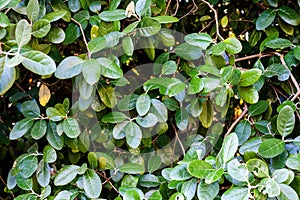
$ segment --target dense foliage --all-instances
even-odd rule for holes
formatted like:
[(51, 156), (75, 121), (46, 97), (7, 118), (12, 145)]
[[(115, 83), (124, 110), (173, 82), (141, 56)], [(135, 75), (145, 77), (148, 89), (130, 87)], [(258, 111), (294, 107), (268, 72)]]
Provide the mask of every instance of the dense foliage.
[(265, 199), (298, 200), (300, 193), (300, 102), (299, 74), (300, 54), (300, 1), (268, 0), (188, 0), (184, 2), (179, 0), (112, 0), (108, 1), (90, 0), (0, 0), (0, 186), (0, 199), (110, 199), (189, 200), (193, 199), (208, 200), (216, 199), (229, 200)]

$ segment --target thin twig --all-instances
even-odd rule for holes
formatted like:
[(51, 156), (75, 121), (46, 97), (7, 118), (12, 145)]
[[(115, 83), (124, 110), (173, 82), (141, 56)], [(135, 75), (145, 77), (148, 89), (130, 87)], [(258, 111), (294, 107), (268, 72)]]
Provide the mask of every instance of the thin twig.
[(176, 16), (177, 13), (179, 8), (179, 0), (176, 0), (176, 7), (175, 11), (172, 16)]
[(235, 59), (235, 62), (239, 62), (252, 59), (255, 58), (269, 57), (275, 54), (272, 52), (269, 53), (264, 53), (256, 54), (252, 55), (239, 58)]
[(91, 58), (91, 52), (89, 50), (87, 41), (85, 35), (84, 31), (81, 24), (77, 21), (75, 19), (71, 18), (72, 21), (77, 24), (80, 28), (81, 34), (82, 32), (83, 40), (87, 50), (87, 54), (88, 58)]
[[(1, 183), (2, 181), (4, 185), (7, 186), (5, 181), (3, 179), (1, 175), (0, 176)], [(11, 194), (14, 199), (15, 197), (13, 193), (12, 192)], [(3, 199), (2, 197), (1, 199)]]
[(106, 180), (103, 184), (102, 182), (102, 185), (106, 183), (107, 181), (115, 191), (119, 194), (119, 191), (118, 190), (111, 182), (106, 176), (107, 175), (97, 172), (97, 174), (98, 174)]
[(192, 13), (196, 12), (198, 9), (198, 7), (194, 0), (192, 0), (193, 4), (193, 7), (188, 13), (178, 19), (180, 20), (184, 18)]
[(178, 135), (178, 132), (174, 124), (172, 122), (172, 126), (174, 130), (176, 139), (174, 143), (174, 147), (176, 145), (176, 141), (178, 141), (179, 144), (183, 153), (183, 157), (185, 154), (185, 149)]
[(226, 137), (230, 134), (233, 129), (237, 124), (244, 116), (248, 111), (248, 107), (246, 103), (244, 103), (244, 108), (242, 109), (244, 109), (240, 116), (232, 123), (232, 124), (229, 128), (224, 137)]
[(218, 36), (223, 42), (224, 38), (220, 35), (219, 31), (219, 27), (218, 16), (216, 9), (214, 9), (212, 5), (208, 2), (204, 0), (200, 0), (203, 2), (208, 5), (210, 9), (214, 12), (214, 16), (216, 25), (216, 36), (217, 34), (216, 40)]
[(291, 100), (291, 101), (295, 101), (300, 94), (300, 89), (299, 85), (297, 81), (291, 72), (286, 63), (284, 59), (284, 55), (277, 52), (274, 52), (274, 54), (280, 57), (280, 60), (283, 66), (289, 71), (290, 75), (290, 77), (297, 91), (296, 95), (295, 93), (292, 99)]
[(166, 8), (164, 15), (168, 15), (167, 14), (171, 1), (173, 0), (169, 0), (167, 5)]

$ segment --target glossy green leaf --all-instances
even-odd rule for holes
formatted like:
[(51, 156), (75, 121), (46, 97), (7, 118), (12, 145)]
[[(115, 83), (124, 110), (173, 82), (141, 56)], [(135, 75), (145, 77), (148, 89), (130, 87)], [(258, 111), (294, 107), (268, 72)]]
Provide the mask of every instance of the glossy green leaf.
[(276, 170), (272, 173), (272, 178), (274, 178), (275, 179), (277, 183), (283, 183), (289, 185), (293, 180), (295, 176), (293, 171), (285, 168)]
[(152, 106), (150, 108), (150, 112), (154, 114), (157, 118), (159, 122), (166, 122), (168, 118), (168, 112), (166, 106), (160, 101), (156, 99), (151, 99), (151, 102)]
[(289, 7), (285, 6), (281, 6), (278, 10), (278, 15), (287, 23), (294, 26), (298, 26), (300, 22), (300, 17), (298, 13), (294, 10)]
[(97, 60), (91, 59), (92, 60), (88, 60), (82, 63), (81, 64), (82, 68), (82, 72), (85, 80), (91, 85), (92, 85), (98, 82), (101, 76), (101, 69), (100, 64)]
[(71, 21), (71, 13), (68, 7), (64, 2), (65, 1), (59, 0), (53, 0), (51, 1), (51, 5), (52, 9), (56, 12), (59, 11), (63, 11), (67, 12), (62, 18), (64, 21), (69, 22)]
[(29, 130), (32, 126), (34, 122), (35, 121), (31, 118), (27, 118), (23, 119), (19, 121), (14, 125), (12, 130), (11, 131), (9, 135), (10, 140), (14, 140), (20, 138), (29, 131)]
[(225, 53), (226, 47), (227, 46), (225, 42), (222, 42), (218, 43), (212, 47), (212, 54), (215, 55), (223, 55)]
[(100, 195), (102, 188), (101, 180), (99, 176), (97, 175), (95, 171), (88, 169), (83, 176), (83, 187), (85, 192), (89, 198), (98, 198)]
[(195, 94), (203, 90), (204, 86), (204, 84), (201, 78), (196, 77), (192, 77), (191, 81), (188, 83), (190, 84), (188, 88), (188, 94)]
[(280, 193), (279, 197), (277, 197), (278, 199), (283, 200), (298, 199), (299, 199), (299, 196), (298, 195), (293, 188), (285, 184), (279, 184), (280, 189)]
[(49, 75), (55, 72), (56, 68), (56, 64), (55, 63), (51, 57), (39, 51), (38, 51), (30, 50), (32, 51), (28, 51), (21, 53), (23, 59), (22, 63), (24, 67), (33, 72), (39, 75)]
[(248, 188), (240, 187), (231, 187), (231, 188), (225, 191), (221, 197), (221, 200), (248, 200), (250, 196), (250, 194), (248, 192)]
[(193, 33), (185, 36), (184, 38), (186, 42), (192, 45), (197, 46), (203, 50), (206, 50), (208, 47), (213, 41), (210, 35), (209, 35), (205, 33)]
[(152, 18), (158, 21), (158, 22), (162, 24), (175, 23), (179, 21), (179, 19), (175, 17), (171, 16), (157, 16)]
[(36, 118), (40, 117), (40, 109), (38, 105), (35, 101), (31, 100), (33, 101), (26, 101), (22, 104), (21, 111), (24, 116), (28, 118)]
[(65, 190), (63, 190), (59, 192), (56, 196), (54, 200), (66, 200), (71, 198), (72, 194), (72, 192)]
[(256, 29), (259, 30), (263, 30), (267, 28), (267, 27), (271, 25), (275, 18), (276, 14), (275, 10), (271, 9), (270, 9), (263, 11), (257, 19), (256, 22)]
[(265, 112), (268, 108), (268, 102), (264, 100), (261, 100), (259, 101), (255, 104), (250, 105), (248, 110), (248, 114), (251, 116), (254, 116), (259, 115)]
[(291, 134), (294, 128), (295, 124), (295, 118), (294, 111), (291, 106), (286, 105), (281, 109), (277, 118), (277, 129), (280, 135), (282, 135), (283, 138)]
[(234, 38), (228, 38), (223, 41), (226, 43), (226, 51), (231, 54), (235, 54), (239, 53), (242, 49), (243, 48), (241, 43), (238, 39)]
[(186, 109), (182, 108), (181, 108), (177, 110), (175, 116), (176, 126), (181, 130), (185, 130), (187, 128), (188, 124), (188, 113)]
[(252, 158), (254, 159), (251, 159), (246, 162), (246, 166), (249, 171), (253, 173), (256, 177), (261, 178), (267, 177), (269, 176), (269, 172), (268, 165), (263, 161), (257, 158)]
[(61, 186), (66, 185), (72, 181), (74, 180), (78, 173), (78, 169), (81, 167), (74, 165), (67, 165), (58, 171), (58, 172), (54, 180), (54, 185), (57, 186)]
[(71, 78), (77, 75), (81, 72), (82, 68), (82, 65), (79, 65), (83, 62), (85, 62), (82, 59), (76, 56), (70, 56), (68, 57), (67, 57), (63, 60), (60, 63), (57, 68), (55, 72), (55, 76), (60, 79), (64, 79)]
[(180, 57), (186, 60), (194, 60), (199, 59), (202, 55), (202, 51), (200, 47), (192, 45), (187, 43), (183, 43), (183, 44), (178, 45), (175, 50), (175, 53)]
[(126, 125), (125, 129), (126, 135), (126, 141), (128, 145), (132, 148), (136, 148), (140, 145), (142, 137), (142, 131), (140, 127), (135, 123), (134, 122), (130, 122)]
[(105, 123), (118, 123), (124, 121), (125, 119), (129, 119), (128, 118), (124, 113), (120, 112), (111, 112), (109, 113), (102, 118), (101, 121)]
[(67, 118), (67, 119), (63, 121), (63, 129), (65, 134), (70, 138), (77, 138), (81, 132), (78, 122), (75, 118)]
[(42, 187), (46, 187), (50, 182), (50, 167), (48, 163), (46, 163), (42, 160), (41, 160), (38, 165), (38, 167), (36, 173), (37, 180), (40, 186)]
[(281, 49), (289, 47), (293, 45), (293, 44), (290, 40), (283, 38), (277, 38), (272, 40), (271, 40), (265, 44), (265, 46), (273, 49)]
[(24, 19), (21, 19), (17, 24), (15, 33), (16, 37), (16, 42), (19, 47), (20, 48), (26, 45), (30, 41), (31, 37), (31, 31), (32, 29), (29, 23)]
[(217, 166), (219, 166), (223, 168), (225, 168), (226, 164), (233, 159), (236, 152), (238, 148), (238, 138), (236, 134), (237, 133), (231, 133), (224, 139), (221, 150), (220, 151), (217, 156)]
[(246, 167), (246, 165), (244, 164), (240, 164), (238, 160), (236, 158), (228, 163), (228, 167), (227, 169), (229, 174), (233, 179), (244, 182), (247, 182), (249, 178), (250, 173)]
[(10, 169), (8, 174), (6, 184), (7, 182), (7, 187), (10, 191), (11, 190), (16, 186), (16, 177), (12, 175), (12, 169), (11, 171)]
[(194, 177), (194, 179), (191, 179), (183, 183), (180, 192), (184, 195), (186, 200), (190, 200), (195, 196), (196, 192), (197, 185), (197, 181)]
[(271, 65), (267, 67), (268, 68), (264, 71), (264, 75), (269, 78), (275, 76), (277, 76), (279, 81), (284, 81), (288, 80), (288, 79), (290, 75), (290, 74), (289, 70), (284, 67), (284, 66), (280, 64), (275, 63)]
[(121, 20), (126, 18), (125, 11), (126, 10), (120, 9), (116, 9), (114, 10), (108, 11), (104, 11), (100, 13), (100, 19), (103, 19), (101, 20), (109, 22), (112, 21), (116, 21)]
[(141, 126), (145, 128), (149, 128), (154, 126), (158, 121), (157, 117), (152, 113), (149, 113), (143, 117), (139, 116), (136, 117), (136, 122)]
[(46, 36), (50, 30), (51, 26), (49, 21), (45, 19), (41, 19), (39, 20), (34, 22), (33, 26), (32, 27), (32, 35), (38, 38), (41, 38)]
[[(11, 88), (15, 81), (16, 77), (16, 71), (14, 67), (8, 67), (4, 65), (6, 60), (5, 57), (1, 57), (0, 60), (0, 95), (2, 95), (4, 94)], [(4, 71), (1, 71), (2, 70)]]
[(148, 169), (149, 173), (151, 173), (157, 170), (161, 165), (162, 164), (161, 159), (159, 156), (154, 155), (150, 157), (148, 161)]
[(16, 177), (16, 182), (19, 188), (21, 188), (23, 190), (28, 191), (32, 189), (33, 185), (33, 183), (32, 178), (27, 178), (29, 179), (22, 177), (24, 176), (19, 175), (17, 176)]
[(237, 134), (239, 142), (239, 145), (241, 145), (248, 140), (251, 134), (251, 126), (249, 122), (250, 121), (245, 120), (241, 120), (243, 121), (239, 122), (235, 128), (235, 133)]
[(16, 169), (17, 173), (18, 173), (17, 176), (21, 176), (25, 178), (28, 178), (32, 176), (38, 167), (38, 160), (36, 156), (34, 155), (26, 155), (22, 157), (21, 158), (16, 164), (15, 168), (12, 169)]
[(58, 11), (51, 12), (46, 14), (43, 18), (44, 19), (49, 20), (47, 21), (53, 22), (58, 20), (65, 16), (68, 12), (65, 10), (56, 10)]
[(10, 21), (8, 17), (5, 13), (1, 12), (0, 13), (0, 27), (7, 27), (10, 23)]
[(238, 87), (238, 93), (243, 100), (250, 104), (254, 104), (258, 102), (259, 98), (259, 95), (257, 89), (256, 89), (252, 86), (248, 86), (250, 87)]
[(257, 68), (252, 68), (254, 69), (250, 69), (246, 71), (241, 74), (241, 78), (238, 84), (240, 86), (245, 87), (253, 85), (254, 83), (258, 81), (262, 74), (262, 71), (261, 70)]
[(139, 184), (140, 186), (148, 188), (155, 187), (159, 186), (161, 183), (158, 178), (158, 177), (152, 174), (148, 174), (141, 176), (139, 179)]
[(186, 180), (192, 177), (192, 175), (191, 174), (187, 168), (188, 166), (185, 164), (180, 164), (182, 165), (178, 165), (173, 168), (170, 174), (170, 178), (173, 180)]
[(130, 94), (119, 100), (118, 107), (119, 110), (122, 111), (128, 111), (134, 109), (136, 106), (136, 102), (139, 96), (139, 95), (134, 94)]
[(161, 74), (164, 75), (169, 75), (174, 74), (177, 70), (177, 63), (176, 65), (175, 61), (168, 61), (163, 64)]
[(52, 27), (46, 37), (47, 40), (52, 43), (57, 44), (61, 43), (65, 40), (66, 36), (66, 35), (63, 29), (58, 27)]
[(63, 148), (64, 144), (64, 137), (59, 136), (57, 132), (57, 125), (55, 123), (51, 122), (50, 122), (47, 129), (47, 133), (46, 136), (47, 140), (51, 146), (57, 150), (61, 150)]
[(123, 72), (121, 68), (113, 61), (109, 59), (105, 58), (98, 58), (97, 61), (100, 66), (100, 70), (102, 75), (109, 78), (113, 79), (117, 79), (122, 77), (123, 76)]
[(120, 171), (124, 173), (132, 174), (136, 174), (143, 173), (145, 171), (145, 167), (143, 165), (135, 163), (128, 163), (121, 165), (119, 168)]
[(202, 181), (201, 181), (198, 186), (197, 189), (197, 195), (198, 199), (205, 200), (210, 200), (215, 199), (219, 192), (219, 186), (218, 182), (215, 182), (211, 184), (206, 184)]
[(209, 173), (210, 173), (215, 170), (214, 169), (211, 164), (207, 163), (206, 161), (200, 160), (195, 160), (191, 162), (188, 165), (187, 169), (189, 173), (193, 176), (197, 178), (205, 179)]
[(140, 95), (137, 100), (136, 105), (136, 109), (139, 115), (142, 116), (146, 115), (148, 112), (150, 108), (151, 102), (151, 100), (148, 94), (145, 93), (145, 94)]
[(28, 18), (32, 21), (36, 21), (38, 19), (39, 15), (39, 13), (40, 9), (38, 0), (29, 0), (28, 4), (27, 5), (26, 11)]
[(287, 160), (286, 162), (286, 166), (290, 168), (295, 170), (300, 171), (300, 154), (298, 153), (299, 154), (290, 155)]
[(221, 178), (224, 173), (224, 169), (220, 168), (218, 169), (216, 169), (209, 173), (205, 179), (205, 183), (207, 184), (211, 184), (217, 181)]
[(150, 0), (139, 0), (136, 2), (135, 11), (136, 9), (136, 14), (141, 17), (141, 16), (145, 14), (148, 9), (150, 9), (150, 7), (152, 3), (152, 1)]
[(55, 150), (52, 146), (48, 145), (46, 145), (43, 150), (43, 158), (44, 162), (48, 163), (52, 163), (56, 161), (57, 157), (57, 155)]
[(140, 22), (140, 26), (141, 27), (137, 28), (137, 32), (142, 36), (144, 37), (148, 37), (157, 34), (161, 29), (161, 25), (158, 21), (148, 17), (143, 17), (142, 21)]
[(258, 149), (258, 152), (262, 157), (267, 158), (272, 158), (279, 155), (280, 154), (285, 150), (285, 145), (283, 141), (278, 139), (273, 138), (271, 139), (267, 139), (262, 142)]
[(122, 41), (122, 47), (126, 55), (131, 56), (133, 55), (134, 47), (133, 41), (132, 40), (130, 36), (127, 36), (123, 38)]

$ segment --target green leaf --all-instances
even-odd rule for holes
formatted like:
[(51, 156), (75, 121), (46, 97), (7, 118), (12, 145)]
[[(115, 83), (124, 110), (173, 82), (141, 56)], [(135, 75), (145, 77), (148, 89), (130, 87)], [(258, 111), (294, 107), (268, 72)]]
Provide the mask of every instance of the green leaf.
[(193, 176), (197, 178), (204, 179), (206, 178), (208, 174), (215, 170), (212, 165), (206, 162), (207, 161), (199, 160), (194, 160), (189, 163), (187, 167), (188, 172)]
[(193, 34), (189, 34), (184, 37), (184, 40), (188, 43), (192, 45), (197, 46), (203, 50), (206, 50), (208, 47), (213, 41), (210, 35), (205, 33), (191, 33)]
[(294, 55), (297, 60), (300, 60), (300, 46), (296, 46), (294, 49)]
[(299, 196), (298, 195), (293, 188), (285, 184), (279, 184), (280, 188), (280, 194), (277, 198), (281, 200), (286, 200), (299, 199)]
[(254, 159), (251, 159), (246, 162), (246, 166), (249, 171), (253, 173), (256, 177), (260, 178), (269, 177), (269, 172), (268, 165), (263, 161), (257, 158), (252, 158)]
[(16, 69), (13, 67), (9, 67), (5, 66), (5, 57), (1, 57), (0, 60), (0, 95), (2, 95), (6, 93), (12, 86), (14, 84), (16, 77)]
[(23, 56), (23, 60), (22, 62), (23, 66), (34, 73), (38, 74), (39, 75), (49, 75), (55, 72), (56, 68), (56, 64), (55, 63), (51, 57), (39, 51), (36, 51), (32, 50), (30, 51), (22, 52), (21, 55)]
[(224, 54), (226, 49), (226, 45), (227, 46), (225, 42), (220, 42), (218, 43), (212, 47), (212, 54), (214, 55), (218, 55), (220, 56)]
[(63, 121), (63, 129), (65, 134), (70, 138), (77, 138), (81, 132), (79, 125), (76, 119), (72, 118), (67, 118), (67, 119)]
[(267, 27), (271, 25), (274, 20), (276, 15), (276, 11), (272, 9), (268, 9), (261, 13), (261, 15), (257, 18), (256, 23), (256, 29), (259, 30), (263, 30), (267, 28)]
[(38, 104), (33, 100), (28, 100), (30, 101), (25, 101), (22, 105), (21, 110), (22, 114), (27, 118), (35, 118), (40, 117), (40, 110)]
[(176, 65), (175, 61), (168, 61), (163, 64), (161, 74), (164, 75), (170, 75), (174, 74), (177, 70), (177, 63)]
[(100, 64), (97, 60), (91, 59), (86, 61), (81, 64), (82, 68), (82, 72), (85, 80), (91, 85), (92, 85), (98, 82), (101, 76), (101, 69)]
[(17, 176), (21, 176), (25, 178), (28, 178), (32, 176), (36, 170), (38, 166), (38, 160), (36, 156), (34, 155), (26, 155), (22, 157), (21, 158), (16, 164), (16, 170), (18, 174), (17, 175)]
[(40, 8), (38, 0), (29, 0), (29, 1), (27, 5), (26, 11), (27, 15), (30, 20), (31, 21), (35, 21), (37, 20), (39, 16)]
[(249, 122), (250, 121), (245, 120), (241, 120), (243, 121), (240, 121), (237, 125), (235, 129), (235, 133), (237, 134), (239, 142), (239, 145), (241, 145), (248, 140), (251, 134), (251, 126)]
[(273, 177), (275, 181), (276, 180), (277, 183), (283, 183), (289, 185), (293, 180), (295, 176), (293, 171), (285, 168), (281, 169), (279, 169), (274, 171), (272, 174), (272, 179)]
[(162, 161), (161, 163), (161, 158), (159, 156), (155, 155), (154, 155), (150, 157), (148, 161), (148, 169), (149, 173), (151, 173), (155, 171), (160, 168)]
[(148, 17), (143, 17), (142, 21), (140, 23), (140, 28), (137, 28), (137, 32), (142, 36), (147, 37), (157, 34), (161, 29), (161, 24), (157, 21), (152, 18)]
[(46, 187), (50, 182), (50, 167), (48, 163), (46, 163), (42, 160), (41, 160), (38, 165), (38, 167), (36, 173), (37, 180), (40, 186), (42, 187)]
[(66, 36), (66, 35), (63, 29), (59, 27), (52, 27), (46, 37), (47, 40), (52, 43), (57, 44), (61, 43), (65, 40)]
[(240, 164), (238, 160), (236, 158), (228, 163), (228, 167), (227, 169), (230, 176), (234, 179), (238, 181), (247, 182), (249, 178), (250, 174), (250, 173), (246, 167), (246, 165), (244, 164)]
[(192, 45), (187, 43), (183, 43), (183, 44), (178, 45), (175, 50), (175, 53), (180, 57), (184, 59), (189, 61), (190, 60), (194, 60), (199, 59), (202, 55), (202, 51), (200, 47)]
[(271, 139), (267, 139), (262, 142), (258, 149), (258, 152), (262, 157), (267, 158), (272, 158), (281, 154), (285, 149), (285, 143), (281, 140), (273, 138)]
[(179, 20), (178, 18), (171, 16), (157, 16), (155, 17), (152, 18), (156, 20), (161, 24), (165, 24), (178, 22)]
[(58, 11), (51, 12), (47, 14), (42, 18), (45, 19), (51, 22), (57, 21), (58, 20), (65, 16), (68, 12), (65, 10), (56, 10)]
[(141, 16), (145, 14), (148, 9), (150, 9), (150, 7), (152, 3), (152, 1), (150, 0), (138, 0), (136, 3), (135, 10), (136, 8), (136, 14), (141, 17)]
[(114, 88), (110, 86), (104, 86), (106, 87), (101, 87), (100, 91), (99, 89), (98, 91), (100, 98), (105, 105), (110, 108), (113, 108), (117, 103), (116, 94), (115, 96)]
[(188, 113), (186, 109), (185, 108), (181, 108), (177, 110), (175, 115), (175, 119), (177, 127), (181, 130), (182, 130), (182, 131), (186, 129), (188, 125)]
[(63, 148), (64, 144), (64, 137), (59, 136), (57, 132), (57, 126), (54, 122), (50, 122), (47, 129), (47, 134), (46, 136), (47, 140), (51, 146), (57, 150), (61, 150)]
[(151, 195), (148, 200), (162, 200), (162, 196), (159, 191), (154, 191)]
[(281, 49), (289, 47), (293, 45), (293, 44), (290, 40), (283, 38), (276, 38), (274, 39), (269, 41), (264, 45), (267, 47), (274, 49)]
[(188, 166), (185, 164), (181, 164), (176, 166), (172, 169), (172, 170), (170, 174), (170, 178), (173, 180), (186, 180), (192, 177), (191, 173), (189, 172), (187, 168)]
[(226, 43), (226, 51), (231, 54), (235, 54), (239, 53), (242, 49), (243, 48), (241, 43), (238, 39), (234, 38), (228, 38), (223, 41)]
[(213, 107), (212, 103), (208, 100), (202, 103), (202, 109), (201, 113), (199, 117), (201, 123), (203, 127), (208, 128), (210, 127), (213, 121), (214, 113)]
[(51, 121), (56, 121), (54, 122), (61, 121), (65, 116), (56, 109), (52, 107), (50, 107), (46, 109), (46, 113), (47, 117), (49, 117)]
[(80, 167), (75, 165), (66, 165), (59, 171), (58, 172), (54, 180), (54, 185), (57, 186), (61, 186), (66, 185), (72, 181), (74, 180), (78, 173), (78, 171)]
[(238, 138), (236, 134), (237, 133), (231, 133), (224, 139), (221, 150), (220, 151), (217, 156), (217, 166), (219, 166), (223, 168), (225, 168), (226, 164), (233, 159), (236, 152), (238, 148)]
[(106, 46), (106, 41), (105, 37), (98, 37), (92, 40), (88, 43), (88, 49), (89, 49), (91, 53), (97, 52), (105, 48)]
[(211, 184), (206, 184), (202, 181), (201, 181), (197, 188), (197, 195), (198, 199), (205, 200), (210, 200), (215, 199), (219, 192), (219, 183), (217, 182), (215, 182)]
[(294, 128), (295, 124), (295, 118), (294, 111), (292, 107), (288, 105), (286, 105), (281, 109), (277, 118), (277, 129), (280, 135), (282, 135), (283, 138), (291, 134)]
[(32, 178), (29, 178), (27, 179), (20, 175), (17, 175), (16, 178), (16, 180), (18, 187), (22, 189), (22, 190), (26, 190), (27, 191), (32, 190), (33, 184)]
[(290, 155), (287, 160), (286, 162), (286, 166), (290, 168), (295, 170), (300, 171), (300, 154), (298, 153), (299, 154)]
[(66, 200), (71, 199), (72, 193), (72, 192), (65, 190), (61, 190), (63, 191), (60, 191), (57, 195), (54, 200)]
[(113, 61), (109, 59), (105, 58), (98, 58), (97, 61), (100, 66), (100, 70), (102, 75), (109, 78), (113, 79), (117, 79), (122, 77), (123, 76), (123, 72), (121, 68)]
[(267, 67), (268, 68), (264, 71), (264, 75), (269, 78), (274, 76), (278, 76), (278, 80), (281, 81), (285, 81), (289, 79), (290, 73), (288, 69), (282, 65), (280, 64), (275, 63), (271, 65)]
[(49, 21), (45, 19), (41, 19), (35, 22), (34, 23), (32, 27), (32, 35), (38, 38), (41, 38), (46, 36), (50, 30), (51, 26)]
[(119, 168), (120, 171), (124, 173), (133, 174), (139, 174), (145, 172), (145, 167), (143, 165), (135, 163), (128, 163), (121, 165)]
[(102, 185), (100, 177), (98, 176), (94, 170), (92, 170), (88, 169), (83, 176), (83, 187), (86, 194), (89, 198), (98, 198), (100, 195), (102, 189)]
[(136, 109), (139, 115), (142, 116), (146, 115), (148, 112), (150, 108), (151, 102), (151, 100), (148, 94), (144, 93), (145, 94), (141, 94), (138, 98), (136, 104)]
[(231, 187), (231, 188), (225, 191), (221, 197), (221, 200), (248, 200), (249, 198), (248, 188), (240, 187)]
[(183, 183), (180, 192), (184, 195), (186, 200), (192, 200), (195, 195), (196, 191), (197, 184), (197, 180), (194, 178), (192, 179), (191, 179)]
[(52, 9), (56, 12), (59, 11), (63, 11), (67, 12), (62, 18), (64, 21), (69, 22), (71, 21), (71, 13), (67, 5), (61, 0), (53, 0), (51, 1), (51, 5)]
[(150, 112), (154, 114), (157, 118), (159, 122), (166, 122), (168, 118), (168, 111), (165, 105), (160, 101), (156, 99), (151, 99), (151, 102), (152, 106), (150, 108)]
[(250, 87), (238, 87), (238, 93), (243, 100), (250, 104), (254, 104), (258, 102), (259, 99), (259, 95), (257, 89), (252, 86), (248, 86)]
[(27, 133), (32, 126), (34, 122), (35, 121), (31, 118), (26, 118), (21, 120), (16, 123), (11, 131), (9, 136), (10, 140), (14, 140), (20, 138)]
[(124, 113), (120, 112), (111, 112), (109, 113), (102, 118), (101, 121), (105, 123), (118, 123), (124, 121), (125, 119), (129, 119), (128, 118)]
[(32, 29), (29, 23), (24, 19), (21, 19), (17, 24), (15, 33), (16, 37), (16, 42), (19, 48), (20, 48), (26, 45), (30, 41), (31, 37), (31, 31)]
[(139, 116), (136, 117), (136, 122), (141, 126), (145, 128), (149, 128), (154, 126), (158, 121), (157, 117), (152, 113), (148, 113), (147, 115), (143, 117)]
[(101, 12), (99, 16), (100, 16), (100, 20), (101, 19), (104, 21), (110, 22), (111, 21), (118, 21), (126, 18), (127, 16), (125, 14), (125, 10), (121, 9), (114, 9), (116, 10), (109, 11), (105, 11)]
[(12, 169), (10, 170), (9, 171), (7, 179), (7, 183), (6, 181), (7, 185), (7, 187), (10, 191), (11, 190), (16, 186), (16, 177), (12, 175)]
[(5, 27), (9, 26), (10, 22), (9, 18), (8, 17), (5, 13), (1, 12), (0, 13), (0, 27)]
[(52, 146), (48, 145), (46, 145), (43, 150), (43, 158), (44, 162), (48, 163), (52, 163), (56, 161), (57, 157), (57, 155), (55, 150)]
[(128, 145), (132, 148), (136, 148), (140, 145), (142, 137), (142, 131), (140, 127), (135, 123), (134, 122), (130, 122), (126, 125), (125, 129), (126, 135), (126, 141)]
[(133, 41), (132, 40), (130, 36), (125, 36), (122, 40), (122, 47), (126, 55), (131, 56), (133, 55), (134, 47)]
[(263, 100), (258, 101), (256, 104), (254, 104), (250, 105), (248, 111), (249, 116), (254, 116), (259, 115), (263, 113), (267, 110), (269, 105), (267, 101)]
[(253, 69), (248, 70), (244, 72), (241, 74), (241, 78), (238, 84), (240, 86), (245, 87), (253, 85), (254, 83), (258, 81), (262, 74), (262, 71), (261, 70), (257, 68), (253, 68)]
[(126, 190), (124, 194), (123, 195), (123, 200), (137, 200), (144, 199), (143, 195), (138, 192), (139, 191), (140, 191), (139, 189), (135, 188), (131, 188), (127, 190)]
[(134, 109), (136, 106), (136, 102), (139, 96), (139, 95), (134, 94), (130, 94), (119, 100), (118, 107), (119, 110), (122, 111), (128, 111)]
[(55, 72), (55, 76), (60, 79), (66, 79), (71, 78), (77, 75), (81, 72), (82, 68), (82, 65), (79, 65), (83, 62), (85, 62), (82, 59), (76, 56), (71, 56), (67, 57), (59, 63), (59, 64)]
[(148, 188), (155, 187), (159, 186), (161, 183), (158, 178), (158, 177), (152, 174), (148, 174), (141, 176), (139, 179), (139, 184), (140, 186)]
[(216, 169), (209, 173), (205, 179), (205, 183), (207, 184), (211, 184), (216, 181), (217, 181), (221, 178), (224, 173), (224, 169), (220, 168), (218, 169)]
[(269, 177), (265, 183), (266, 185), (265, 191), (268, 195), (268, 197), (275, 197), (279, 195), (280, 193), (280, 188), (277, 182), (274, 180), (270, 178)]
[(278, 10), (278, 15), (287, 23), (294, 26), (298, 26), (300, 22), (300, 17), (298, 13), (294, 10), (289, 7), (285, 6), (281, 6)]
[(188, 83), (190, 84), (188, 88), (188, 94), (194, 94), (198, 93), (203, 90), (204, 86), (204, 83), (201, 78), (196, 77), (192, 77), (190, 82)]

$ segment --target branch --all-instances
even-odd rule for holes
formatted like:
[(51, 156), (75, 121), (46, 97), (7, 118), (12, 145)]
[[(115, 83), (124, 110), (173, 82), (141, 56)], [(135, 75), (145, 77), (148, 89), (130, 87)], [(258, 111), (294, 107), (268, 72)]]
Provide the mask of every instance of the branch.
[(300, 89), (299, 85), (297, 81), (291, 72), (286, 63), (284, 59), (284, 55), (277, 52), (274, 52), (274, 54), (280, 57), (280, 60), (283, 66), (289, 71), (291, 79), (297, 91), (296, 95), (295, 93), (292, 99), (291, 100), (291, 101), (295, 101), (300, 94)]
[(239, 58), (235, 59), (235, 62), (238, 62), (248, 60), (255, 58), (269, 57), (274, 55), (274, 53), (272, 52), (268, 53), (261, 53), (252, 55)]
[(210, 3), (204, 0), (200, 0), (203, 2), (208, 5), (210, 9), (214, 12), (214, 16), (216, 24), (216, 31), (217, 37), (219, 37), (223, 42), (224, 38), (220, 35), (219, 31), (219, 27), (218, 16), (217, 12)]
[(185, 153), (185, 149), (178, 135), (178, 132), (174, 124), (172, 122), (172, 126), (173, 128), (175, 133), (176, 139), (174, 143), (174, 148), (176, 144), (176, 142), (177, 140), (181, 148), (183, 155), (184, 157)]
[(80, 28), (81, 34), (82, 32), (83, 40), (87, 50), (87, 54), (88, 58), (91, 58), (91, 52), (89, 50), (87, 41), (85, 35), (84, 31), (81, 24), (77, 21), (75, 19), (71, 18), (72, 21), (77, 24)]
[(237, 124), (244, 116), (248, 111), (248, 108), (246, 103), (244, 103), (244, 108), (243, 112), (239, 116), (232, 124), (227, 131), (224, 137), (226, 137), (230, 134), (233, 129)]

